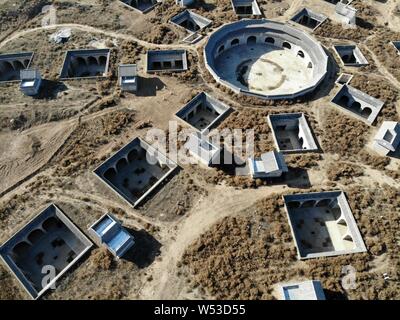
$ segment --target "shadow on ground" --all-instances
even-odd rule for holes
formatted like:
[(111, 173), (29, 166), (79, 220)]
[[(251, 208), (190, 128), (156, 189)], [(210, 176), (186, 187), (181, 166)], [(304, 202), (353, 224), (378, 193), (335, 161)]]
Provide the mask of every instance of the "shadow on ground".
[(144, 97), (149, 96), (156, 96), (157, 92), (158, 91), (162, 90), (165, 86), (164, 82), (163, 82), (158, 78), (154, 77), (150, 78), (144, 78), (140, 77), (138, 91), (136, 94), (136, 96)]
[(132, 262), (140, 268), (145, 268), (152, 264), (155, 259), (160, 253), (161, 243), (159, 242), (151, 235), (143, 229), (141, 230), (137, 230), (126, 228), (130, 234), (134, 237), (135, 241), (135, 245), (124, 255), (122, 259)]

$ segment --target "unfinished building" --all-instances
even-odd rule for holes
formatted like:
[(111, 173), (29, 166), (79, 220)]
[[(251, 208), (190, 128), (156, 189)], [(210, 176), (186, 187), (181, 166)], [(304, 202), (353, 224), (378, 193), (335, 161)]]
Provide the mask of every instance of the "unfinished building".
[(39, 70), (35, 69), (25, 69), (20, 71), (20, 77), (21, 81), (20, 85), (20, 89), (25, 95), (30, 96), (34, 96), (38, 94), (42, 83), (42, 79)]
[[(0, 255), (4, 262), (32, 298), (36, 299), (41, 296), (44, 292), (53, 286), (57, 280), (81, 258), (91, 247), (92, 243), (74, 224), (56, 205), (52, 204), (37, 215), (7, 241), (0, 249)], [(48, 273), (55, 272), (54, 277), (48, 278)]]
[(212, 21), (200, 15), (195, 13), (190, 10), (185, 10), (170, 19), (170, 22), (177, 26), (182, 28), (188, 32), (191, 33), (201, 31), (212, 23)]
[(384, 104), (381, 100), (374, 98), (363, 92), (348, 85), (343, 85), (342, 87), (332, 100), (332, 103), (344, 110), (355, 116), (359, 119), (365, 122), (370, 125), (372, 125), (378, 115)]
[(273, 134), (273, 138), (278, 150), (284, 153), (293, 153), (304, 152), (317, 151), (318, 147), (315, 141), (313, 134), (303, 113), (286, 113), (284, 114), (274, 114), (268, 115), (268, 121)]
[(118, 258), (121, 258), (135, 243), (133, 236), (132, 236), (112, 214), (106, 213), (99, 219), (89, 227), (89, 231), (97, 241), (99, 245), (104, 245), (112, 254)]
[(250, 16), (261, 16), (261, 12), (257, 2), (256, 0), (231, 0), (231, 3), (234, 10), (237, 16), (241, 17)]
[(118, 0), (121, 2), (129, 8), (133, 9), (141, 13), (146, 13), (153, 9), (160, 1), (154, 0)]
[(359, 48), (355, 45), (333, 45), (334, 49), (339, 58), (344, 66), (357, 67), (365, 66), (369, 64), (367, 60)]
[(320, 281), (312, 280), (306, 281), (293, 283), (281, 284), (279, 286), (279, 299), (282, 300), (326, 300), (322, 285)]
[(231, 108), (228, 106), (204, 92), (201, 92), (192, 99), (180, 110), (174, 115), (181, 120), (186, 124), (201, 132), (204, 132), (214, 127), (227, 115)]
[(285, 206), (293, 238), (296, 246), (299, 260), (328, 256), (365, 252), (366, 248), (346, 198), (345, 194), (341, 191), (330, 191), (328, 192), (322, 192), (287, 195), (283, 196)]
[(262, 178), (278, 178), (289, 171), (282, 153), (274, 151), (269, 151), (271, 152), (264, 153), (258, 158), (249, 158), (248, 163), (250, 171), (250, 175), (251, 175), (253, 179)]
[(187, 57), (186, 50), (147, 50), (147, 73), (160, 72), (174, 72), (187, 71), (188, 67)]
[(119, 196), (134, 207), (138, 206), (145, 199), (163, 183), (167, 177), (177, 169), (177, 164), (168, 158), (158, 150), (151, 146), (140, 138), (135, 138), (98, 167), (94, 171), (95, 175)]
[(87, 78), (102, 77), (106, 76), (109, 67), (110, 51), (109, 49), (87, 49), (83, 50), (71, 50), (66, 53), (62, 69), (60, 75), (60, 79)]
[(220, 157), (222, 149), (221, 147), (216, 145), (212, 143), (208, 137), (204, 135), (199, 132), (194, 132), (189, 136), (188, 141), (184, 144), (185, 148), (189, 153), (192, 156), (201, 163), (206, 166), (216, 165), (220, 164), (221, 159)]
[(0, 82), (19, 81), (20, 79), (20, 71), (29, 68), (33, 57), (33, 52), (21, 52), (23, 53), (4, 54), (0, 55)]
[(216, 81), (220, 84), (229, 88), (238, 94), (243, 94), (269, 100), (284, 99), (293, 99), (305, 95), (314, 91), (327, 75), (328, 57), (320, 44), (306, 32), (279, 22), (263, 19), (245, 19), (222, 26), (210, 36), (204, 48), (204, 55), (206, 67)]
[(317, 29), (327, 18), (325, 15), (317, 13), (307, 8), (303, 8), (292, 17), (291, 20), (292, 21), (303, 26), (313, 30)]
[(137, 65), (135, 64), (121, 64), (118, 68), (118, 79), (119, 87), (120, 85), (122, 91), (131, 92), (137, 92), (138, 88), (138, 81), (139, 79), (137, 69)]
[(393, 121), (384, 121), (381, 126), (374, 138), (373, 147), (378, 153), (384, 156), (390, 156), (397, 151), (400, 144), (400, 123)]

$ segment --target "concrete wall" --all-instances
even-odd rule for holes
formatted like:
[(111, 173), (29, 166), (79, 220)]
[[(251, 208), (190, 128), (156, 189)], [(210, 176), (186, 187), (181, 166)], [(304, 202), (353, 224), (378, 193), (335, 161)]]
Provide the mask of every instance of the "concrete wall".
[[(230, 88), (235, 92), (253, 96), (265, 99), (292, 99), (313, 91), (324, 78), (327, 72), (328, 62), (328, 57), (320, 44), (313, 38), (305, 32), (294, 28), (288, 25), (281, 23), (264, 19), (250, 20), (246, 20), (248, 19), (224, 25), (212, 34), (204, 48), (205, 63), (208, 70), (217, 82)], [(296, 50), (296, 54), (300, 49), (304, 54), (306, 59), (310, 60), (314, 75), (313, 79), (306, 88), (293, 94), (287, 95), (267, 95), (259, 94), (246, 90), (240, 88), (220, 78), (218, 71), (215, 65), (215, 60), (223, 51), (228, 50), (232, 45), (232, 39), (239, 39), (239, 44), (247, 44), (247, 39), (251, 36), (255, 36), (257, 43), (265, 43), (266, 38), (273, 38), (276, 46), (282, 48), (284, 42), (290, 43), (291, 49), (287, 50)]]

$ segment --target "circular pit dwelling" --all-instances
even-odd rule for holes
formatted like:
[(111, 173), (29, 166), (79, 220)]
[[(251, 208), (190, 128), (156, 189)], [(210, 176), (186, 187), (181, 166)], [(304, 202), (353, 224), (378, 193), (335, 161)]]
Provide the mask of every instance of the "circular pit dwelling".
[(235, 92), (272, 100), (277, 99), (293, 99), (304, 95), (313, 91), (324, 78), (327, 73), (328, 57), (323, 48), (314, 38), (305, 32), (285, 24), (263, 19), (264, 20), (243, 20), (225, 25), (211, 35), (204, 49), (205, 64), (207, 68), (217, 82), (229, 87)]

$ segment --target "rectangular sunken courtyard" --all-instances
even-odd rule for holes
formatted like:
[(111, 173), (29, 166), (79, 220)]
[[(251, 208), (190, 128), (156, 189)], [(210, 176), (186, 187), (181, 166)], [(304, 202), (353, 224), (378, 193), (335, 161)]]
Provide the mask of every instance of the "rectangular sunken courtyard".
[(110, 49), (88, 49), (86, 50), (73, 50), (67, 51), (64, 61), (60, 76), (61, 79), (82, 78), (86, 78), (101, 77), (105, 76), (108, 71), (110, 55)]
[[(52, 286), (55, 282), (90, 249), (92, 243), (73, 223), (56, 205), (52, 204), (41, 212), (5, 243), (0, 249), (1, 258), (23, 286), (32, 298), (36, 299)], [(44, 278), (49, 272), (49, 268), (55, 268), (55, 278), (48, 282)]]
[(343, 85), (342, 87), (332, 100), (332, 103), (345, 110), (349, 112), (361, 120), (365, 121), (367, 124), (372, 125), (378, 115), (384, 104), (384, 102), (380, 100), (370, 96), (363, 92), (348, 85)]
[(204, 131), (210, 129), (222, 120), (227, 114), (230, 109), (230, 107), (226, 105), (204, 92), (198, 94), (191, 100), (180, 110), (176, 114), (177, 117), (194, 128), (200, 131)]
[(283, 197), (292, 233), (300, 260), (326, 256), (333, 256), (352, 253), (365, 252), (366, 248), (344, 193), (341, 191), (333, 191), (331, 192), (323, 192), (287, 195)]
[(356, 67), (368, 65), (369, 64), (367, 60), (359, 48), (355, 45), (335, 45), (334, 48), (337, 54), (340, 58), (344, 66), (352, 66)]
[(147, 53), (147, 73), (158, 72), (175, 72), (184, 71), (188, 69), (187, 56), (185, 50), (149, 50)]
[(171, 18), (170, 22), (176, 25), (185, 29), (186, 31), (191, 32), (196, 32), (201, 30), (205, 28), (211, 24), (211, 20), (208, 19), (204, 17), (189, 10), (186, 10), (182, 12)]
[(135, 139), (118, 151), (110, 158), (93, 171), (104, 183), (125, 200), (135, 207), (138, 205), (177, 168), (177, 164), (168, 158), (163, 154), (139, 138)]
[(253, 16), (251, 15), (257, 16), (261, 15), (261, 12), (259, 8), (258, 4), (256, 0), (231, 0), (232, 6), (233, 7), (236, 14), (236, 15), (241, 16)]
[(140, 12), (141, 13), (146, 13), (153, 9), (159, 2), (156, 0), (119, 0), (128, 7)]
[(33, 57), (33, 52), (22, 52), (24, 53), (4, 54), (0, 55), (0, 82), (16, 81), (20, 81), (20, 71), (29, 68)]
[(320, 26), (327, 18), (325, 15), (317, 13), (307, 8), (304, 8), (301, 10), (291, 18), (291, 21), (295, 22), (301, 25), (311, 29), (314, 30)]
[(278, 150), (284, 153), (293, 153), (300, 152), (317, 151), (318, 147), (315, 141), (312, 133), (305, 116), (303, 113), (288, 113), (284, 114), (276, 114), (268, 116), (268, 121), (272, 130), (274, 140)]

